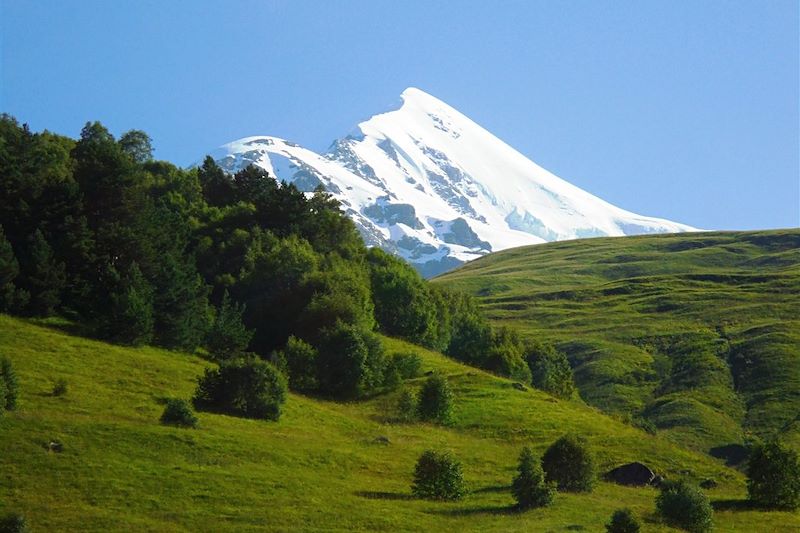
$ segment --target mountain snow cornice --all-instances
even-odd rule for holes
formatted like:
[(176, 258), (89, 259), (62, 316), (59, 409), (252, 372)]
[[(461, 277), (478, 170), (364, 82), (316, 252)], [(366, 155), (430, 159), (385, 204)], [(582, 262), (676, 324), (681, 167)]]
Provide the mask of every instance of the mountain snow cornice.
[(211, 156), (230, 173), (255, 163), (280, 180), (294, 183), (302, 190), (311, 191), (320, 183), (340, 201), (369, 246), (378, 246), (405, 259), (429, 277), (490, 252), (518, 246), (574, 238), (691, 231), (695, 228), (666, 220), (638, 215), (612, 205), (548, 172), (453, 108), (419, 89), (409, 88), (402, 92), (402, 104), (398, 109), (379, 114), (358, 125), (354, 132), (333, 142), (326, 154), (319, 154), (284, 139), (268, 136), (255, 136), (236, 140), (217, 149)]

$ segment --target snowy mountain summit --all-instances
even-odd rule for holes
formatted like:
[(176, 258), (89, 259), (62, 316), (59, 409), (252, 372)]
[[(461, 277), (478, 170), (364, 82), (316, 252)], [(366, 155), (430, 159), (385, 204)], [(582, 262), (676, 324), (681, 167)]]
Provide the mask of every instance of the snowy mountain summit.
[(379, 114), (359, 124), (353, 133), (333, 142), (327, 153), (321, 155), (287, 140), (266, 136), (246, 137), (222, 146), (211, 155), (225, 170), (232, 173), (254, 163), (273, 175), (310, 192), (320, 183), (339, 200), (369, 246), (377, 246), (405, 258), (426, 276), (435, 275), (482, 255), (507, 248), (550, 241), (588, 237), (693, 231), (689, 226), (666, 220), (638, 215), (614, 206), (548, 172), (453, 108), (419, 89), (409, 88), (402, 93), (402, 104), (398, 109)]

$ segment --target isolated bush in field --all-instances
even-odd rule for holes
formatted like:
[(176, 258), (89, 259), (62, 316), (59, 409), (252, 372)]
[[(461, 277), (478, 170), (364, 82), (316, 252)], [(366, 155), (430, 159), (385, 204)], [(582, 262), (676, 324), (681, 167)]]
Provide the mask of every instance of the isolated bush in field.
[(162, 424), (193, 428), (197, 426), (198, 419), (195, 415), (189, 402), (182, 399), (168, 399), (160, 419)]
[(684, 481), (666, 482), (661, 486), (661, 491), (656, 500), (656, 508), (657, 512), (667, 524), (695, 533), (705, 533), (712, 530), (713, 522), (713, 511), (708, 498), (700, 489), (691, 485)]
[(533, 386), (560, 398), (568, 399), (573, 396), (575, 389), (573, 373), (566, 356), (551, 345), (539, 343), (530, 343), (526, 349), (526, 359), (530, 368), (532, 378), (531, 382)]
[(747, 468), (749, 497), (752, 502), (760, 507), (791, 510), (797, 509), (800, 505), (800, 463), (797, 452), (785, 447), (775, 440), (769, 443), (757, 445), (752, 451)]
[(421, 372), (422, 360), (418, 354), (411, 352), (406, 353), (396, 353), (392, 355), (389, 364), (390, 368), (395, 368), (402, 379), (411, 379), (419, 376)]
[(419, 458), (415, 468), (412, 489), (413, 494), (422, 498), (444, 500), (456, 500), (462, 498), (465, 492), (464, 483), (460, 463), (447, 452), (441, 453), (430, 450), (426, 450)]
[(287, 390), (287, 381), (284, 375), (272, 364), (256, 358), (224, 361), (217, 369), (206, 369), (205, 374), (199, 379), (193, 402), (196, 409), (227, 413), (250, 418), (278, 420), (281, 413), (281, 406), (285, 402)]
[(289, 385), (292, 390), (307, 392), (313, 391), (318, 388), (317, 372), (317, 360), (318, 352), (314, 347), (304, 341), (293, 336), (290, 336), (284, 349), (279, 352), (279, 357), (282, 357), (285, 362), (287, 368), (289, 380)]
[(605, 525), (607, 533), (639, 533), (640, 529), (640, 524), (630, 509), (624, 508), (626, 509), (619, 509), (614, 512), (609, 523)]
[(27, 533), (29, 530), (25, 518), (21, 514), (15, 513), (11, 513), (0, 517), (0, 533)]
[(449, 423), (452, 418), (452, 413), (453, 395), (446, 378), (439, 374), (434, 374), (425, 382), (419, 394), (417, 408), (418, 415), (421, 420), (436, 422), (443, 424)]
[(518, 473), (512, 483), (512, 492), (520, 508), (525, 509), (546, 506), (552, 502), (556, 491), (556, 486), (554, 482), (547, 482), (539, 460), (535, 457), (530, 448), (524, 447), (519, 458)]
[(19, 386), (17, 376), (9, 358), (4, 357), (0, 359), (0, 380), (2, 383), (0, 386), (0, 408), (4, 408), (8, 410), (16, 409)]
[(596, 480), (596, 470), (594, 460), (585, 439), (574, 435), (565, 435), (553, 443), (546, 451), (542, 459), (542, 464), (547, 480), (555, 482), (559, 491), (578, 492), (590, 492)]
[(231, 301), (229, 294), (225, 290), (220, 307), (207, 335), (207, 345), (209, 352), (213, 358), (219, 361), (241, 356), (247, 348), (253, 336), (253, 331), (246, 328), (243, 323), (244, 306)]
[(404, 422), (413, 422), (417, 417), (417, 398), (414, 392), (410, 389), (406, 389), (401, 392), (397, 405), (398, 419)]
[(55, 382), (52, 391), (51, 395), (57, 397), (66, 395), (68, 391), (68, 384), (66, 378), (58, 378)]

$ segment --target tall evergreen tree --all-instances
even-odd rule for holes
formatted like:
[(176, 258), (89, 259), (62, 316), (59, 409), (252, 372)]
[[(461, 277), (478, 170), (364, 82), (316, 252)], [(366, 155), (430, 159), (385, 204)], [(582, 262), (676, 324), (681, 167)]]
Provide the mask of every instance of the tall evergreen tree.
[(252, 330), (247, 329), (242, 322), (244, 307), (232, 301), (227, 291), (225, 290), (222, 301), (208, 334), (207, 341), (207, 346), (210, 353), (217, 360), (226, 360), (240, 355), (246, 350), (253, 335)]
[(524, 447), (520, 455), (517, 475), (512, 482), (512, 492), (520, 508), (525, 509), (546, 506), (552, 502), (556, 489), (555, 482), (546, 482), (544, 472), (538, 459), (533, 454), (529, 447)]
[(37, 316), (50, 316), (61, 301), (61, 292), (65, 283), (65, 266), (55, 258), (53, 251), (41, 231), (37, 229), (35, 233), (29, 238), (28, 250), (23, 279), (26, 288), (30, 294), (30, 300), (28, 308), (30, 313)]
[(108, 325), (109, 336), (113, 341), (134, 345), (148, 344), (153, 338), (154, 322), (153, 299), (153, 290), (142, 274), (135, 261), (121, 281), (119, 291), (112, 296), (111, 316)]
[(6, 238), (2, 226), (0, 226), (0, 312), (9, 310), (13, 306), (14, 300), (15, 286), (13, 282), (17, 277), (19, 273), (19, 264), (14, 254), (11, 244)]

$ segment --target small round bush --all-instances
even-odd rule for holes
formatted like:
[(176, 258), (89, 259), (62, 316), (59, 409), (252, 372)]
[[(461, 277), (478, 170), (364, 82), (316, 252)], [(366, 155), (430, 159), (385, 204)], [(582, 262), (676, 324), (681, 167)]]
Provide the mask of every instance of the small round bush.
[(60, 397), (66, 395), (68, 391), (68, 385), (67, 380), (63, 378), (58, 378), (55, 383), (52, 390), (52, 396)]
[(411, 422), (415, 420), (417, 416), (417, 400), (416, 396), (412, 390), (404, 389), (400, 395), (397, 405), (398, 417), (400, 421), (407, 422)]
[(25, 519), (21, 514), (15, 513), (10, 513), (0, 518), (0, 533), (25, 533), (29, 531)]
[(421, 390), (418, 397), (418, 415), (421, 420), (436, 422), (443, 424), (449, 423), (452, 418), (452, 412), (453, 394), (445, 377), (438, 374), (434, 374), (426, 381)]
[(198, 420), (193, 411), (189, 402), (182, 399), (169, 399), (166, 403), (165, 408), (160, 419), (161, 423), (167, 425), (173, 425), (183, 427), (196, 428)]
[(17, 404), (18, 388), (19, 390), (18, 379), (16, 373), (9, 359), (5, 357), (0, 358), (0, 379), (3, 383), (0, 387), (3, 391), (0, 395), (0, 410), (3, 406), (7, 410), (14, 410)]
[(546, 481), (540, 462), (533, 454), (529, 447), (525, 447), (522, 451), (519, 459), (518, 472), (512, 483), (512, 492), (520, 509), (526, 509), (547, 506), (552, 502), (556, 491), (555, 483)]
[(794, 510), (800, 506), (800, 463), (797, 452), (785, 447), (775, 440), (766, 444), (758, 445), (753, 449), (749, 459), (747, 471), (749, 498), (755, 505), (766, 508)]
[(411, 379), (419, 376), (421, 371), (422, 361), (421, 357), (417, 354), (413, 352), (409, 352), (405, 353), (397, 353), (393, 354), (390, 360), (390, 368), (395, 368), (402, 379)]
[(257, 358), (241, 359), (222, 361), (218, 369), (206, 369), (205, 374), (199, 379), (193, 402), (196, 409), (232, 414), (249, 418), (278, 420), (281, 413), (281, 406), (285, 402), (287, 390), (287, 381), (284, 375), (272, 364)]
[(448, 453), (441, 453), (429, 450), (421, 455), (415, 467), (412, 491), (415, 496), (422, 498), (438, 500), (457, 500), (463, 497), (465, 489), (460, 463)]
[(317, 375), (317, 360), (318, 354), (316, 349), (312, 346), (304, 341), (293, 336), (290, 336), (284, 349), (279, 353), (285, 360), (288, 371), (290, 388), (297, 391), (308, 392), (316, 390), (318, 386)]
[(712, 530), (713, 522), (713, 510), (707, 496), (700, 489), (693, 486), (684, 481), (666, 482), (662, 485), (660, 494), (656, 497), (656, 508), (657, 512), (667, 524), (694, 533), (705, 533)]
[(640, 524), (630, 509), (625, 508), (614, 511), (610, 521), (606, 526), (606, 533), (639, 533), (640, 529)]
[(593, 457), (584, 438), (573, 435), (565, 435), (553, 443), (546, 451), (542, 459), (542, 466), (545, 472), (546, 480), (556, 482), (559, 491), (576, 492), (590, 492), (596, 480), (596, 469)]

